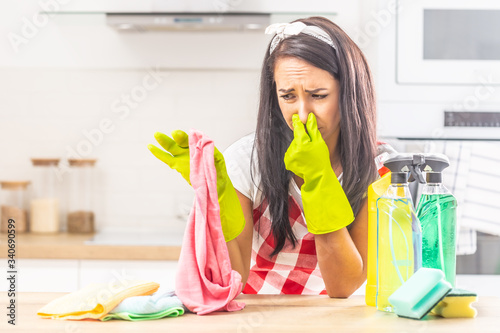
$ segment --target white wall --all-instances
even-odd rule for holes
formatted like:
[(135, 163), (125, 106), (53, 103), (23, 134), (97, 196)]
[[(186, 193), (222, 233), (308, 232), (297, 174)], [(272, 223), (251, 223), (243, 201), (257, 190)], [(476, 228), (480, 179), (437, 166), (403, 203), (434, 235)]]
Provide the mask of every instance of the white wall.
[[(128, 108), (120, 101), (123, 94), (132, 94), (136, 87), (140, 87), (145, 76), (149, 75), (146, 70), (22, 70), (2, 69), (1, 73), (3, 78), (0, 93), (0, 148), (2, 155), (0, 162), (1, 179), (23, 179), (32, 177), (30, 157), (71, 157), (70, 149), (81, 156), (97, 158), (98, 182), (96, 196), (97, 201), (96, 210), (99, 221), (108, 225), (127, 226), (147, 225), (152, 226), (163, 225), (173, 216), (180, 214), (191, 201), (191, 189), (178, 174), (152, 156), (147, 148), (147, 144), (155, 142), (153, 135), (155, 131), (169, 132), (178, 128), (186, 130), (193, 128), (199, 129), (212, 138), (220, 149), (224, 149), (233, 141), (254, 129), (256, 116), (258, 77), (258, 71), (161, 71), (156, 74), (163, 76), (161, 83), (133, 108)], [(103, 119), (108, 119), (111, 123), (107, 134), (98, 129)], [(116, 100), (123, 111), (114, 114), (112, 105)]]
[[(223, 149), (240, 137), (254, 130), (256, 123), (260, 66), (269, 38), (261, 32), (244, 34), (169, 33), (119, 34), (105, 25), (104, 15), (62, 15), (51, 17), (47, 23), (35, 28), (30, 26), (42, 2), (32, 1), (3, 3), (0, 13), (0, 35), (9, 37), (0, 40), (0, 180), (32, 179), (31, 157), (58, 157), (65, 160), (75, 151), (82, 157), (97, 158), (96, 216), (99, 227), (130, 229), (169, 229), (182, 230), (192, 199), (192, 190), (180, 176), (150, 154), (146, 145), (154, 142), (153, 132), (195, 128), (202, 131), (214, 140), (219, 149)], [(329, 16), (351, 33), (355, 31), (358, 20), (357, 2), (347, 2), (342, 14)], [(273, 22), (287, 21), (295, 17), (312, 15), (308, 14), (274, 15)], [(132, 96), (133, 107), (126, 107), (126, 95)], [(67, 172), (60, 186), (67, 185)]]

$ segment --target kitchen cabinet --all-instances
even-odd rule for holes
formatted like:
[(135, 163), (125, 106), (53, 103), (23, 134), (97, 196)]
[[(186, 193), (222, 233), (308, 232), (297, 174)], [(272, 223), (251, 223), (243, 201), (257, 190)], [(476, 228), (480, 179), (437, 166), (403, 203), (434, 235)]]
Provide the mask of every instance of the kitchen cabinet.
[[(46, 259), (42, 260), (36, 259), (23, 259), (17, 261), (17, 284), (16, 289), (20, 292), (70, 292), (79, 289), (79, 260), (52, 260)], [(8, 290), (8, 281), (5, 279), (0, 279), (0, 291), (4, 292)]]
[[(153, 281), (160, 284), (160, 288), (166, 290), (175, 288), (175, 275), (179, 263), (175, 260), (67, 260), (33, 259), (21, 259), (18, 264), (18, 280), (17, 287), (19, 292), (73, 292), (91, 283), (110, 283), (124, 279), (141, 279)], [(500, 290), (498, 286), (500, 282), (500, 275), (475, 275), (457, 274), (457, 287), (476, 292), (480, 297), (487, 296), (495, 296), (500, 297)], [(7, 281), (3, 278), (0, 282), (0, 292), (4, 292), (8, 289)], [(353, 295), (364, 295), (365, 289), (364, 283)]]
[(125, 260), (114, 261), (108, 260), (80, 260), (79, 277), (80, 288), (90, 283), (108, 283), (122, 279), (141, 279), (153, 281), (159, 283), (161, 288), (170, 289), (174, 289), (175, 285), (175, 275), (178, 261), (157, 260), (159, 261)]
[[(159, 283), (162, 289), (175, 289), (175, 274), (177, 266), (177, 261), (171, 260), (153, 260), (149, 261), (139, 260), (61, 260), (39, 259), (20, 259), (17, 264), (17, 291), (22, 292), (72, 292), (78, 290), (91, 283), (111, 283), (125, 279), (141, 279), (153, 281)], [(8, 283), (7, 279), (2, 279), (0, 285), (0, 292), (8, 291)]]
[[(90, 283), (106, 283), (125, 277), (149, 280), (157, 282), (163, 287), (170, 289), (174, 288), (175, 274), (181, 246), (154, 245), (138, 244), (132, 245), (120, 244), (122, 245), (86, 244), (93, 235), (58, 233), (60, 234), (17, 234), (16, 245), (17, 290), (21, 292), (70, 292), (75, 291)], [(6, 260), (7, 246), (6, 242), (0, 241), (0, 260)], [(6, 279), (0, 279), (0, 293), (8, 290), (8, 283)], [(0, 270), (6, 274), (5, 264)]]

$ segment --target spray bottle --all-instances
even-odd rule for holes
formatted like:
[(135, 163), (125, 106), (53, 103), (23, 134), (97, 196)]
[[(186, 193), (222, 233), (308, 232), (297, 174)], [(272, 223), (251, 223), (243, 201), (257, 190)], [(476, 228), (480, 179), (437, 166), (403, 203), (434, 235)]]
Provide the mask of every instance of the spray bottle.
[(391, 183), (391, 175), (390, 170), (383, 166), (383, 161), (388, 158), (389, 154), (388, 153), (384, 153), (375, 158), (375, 162), (378, 168), (378, 172), (381, 178), (371, 184), (368, 188), (367, 194), (368, 208), (368, 246), (367, 257), (367, 279), (365, 293), (365, 303), (369, 306), (376, 306), (376, 290), (377, 286), (376, 267), (377, 243), (377, 208), (376, 204), (378, 199), (386, 192)]
[(376, 288), (376, 306), (378, 310), (393, 312), (393, 306), (388, 302), (388, 297), (413, 275), (413, 273), (421, 267), (421, 233), (420, 224), (416, 216), (408, 184), (408, 178), (410, 171), (414, 177), (423, 183), (423, 177), (420, 171), (420, 166), (424, 160), (423, 155), (403, 154), (393, 154), (383, 163), (391, 172), (391, 183), (386, 192), (376, 201), (377, 211), (377, 249), (376, 272), (377, 281)]
[(445, 155), (439, 154), (426, 154), (423, 166), (423, 170), (426, 174), (427, 183), (423, 189), (418, 206), (417, 215), (421, 223), (422, 231), (422, 266), (428, 268), (434, 268), (442, 270), (445, 275), (446, 280), (453, 286), (455, 286), (456, 265), (456, 258), (455, 254), (456, 242), (457, 200), (442, 183), (442, 171), (449, 166), (449, 160)]

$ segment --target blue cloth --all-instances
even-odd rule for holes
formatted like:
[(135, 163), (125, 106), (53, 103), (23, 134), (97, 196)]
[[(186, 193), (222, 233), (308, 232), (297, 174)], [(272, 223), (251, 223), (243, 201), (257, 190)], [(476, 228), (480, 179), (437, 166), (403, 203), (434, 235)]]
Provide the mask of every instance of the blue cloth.
[(110, 314), (119, 313), (149, 314), (160, 312), (173, 308), (181, 307), (184, 308), (182, 303), (179, 298), (175, 296), (174, 291), (169, 291), (165, 292), (157, 292), (153, 295), (129, 297), (125, 299), (117, 306), (109, 312)]

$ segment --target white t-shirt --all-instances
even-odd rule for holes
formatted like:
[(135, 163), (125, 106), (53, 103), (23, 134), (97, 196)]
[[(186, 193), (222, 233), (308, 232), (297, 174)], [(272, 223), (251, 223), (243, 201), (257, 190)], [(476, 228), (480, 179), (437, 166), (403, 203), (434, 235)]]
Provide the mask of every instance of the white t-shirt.
[[(252, 161), (252, 154), (255, 138), (255, 132), (241, 138), (230, 146), (224, 151), (224, 155), (227, 171), (234, 188), (251, 200), (253, 204), (253, 209), (257, 208), (262, 203), (262, 191), (257, 187), (260, 183), (260, 176), (257, 165), (257, 152), (255, 151)], [(295, 200), (303, 211), (301, 195), (300, 189), (292, 177), (289, 187), (289, 193)], [(342, 185), (342, 173), (338, 178)]]

